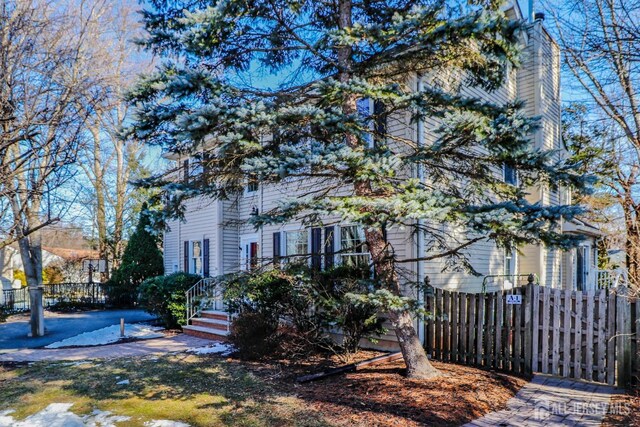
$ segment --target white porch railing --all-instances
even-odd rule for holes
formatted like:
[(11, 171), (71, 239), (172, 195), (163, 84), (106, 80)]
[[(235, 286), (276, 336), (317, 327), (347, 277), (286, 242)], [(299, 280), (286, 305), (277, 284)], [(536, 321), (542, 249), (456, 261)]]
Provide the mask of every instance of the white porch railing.
[(224, 306), (223, 297), (223, 288), (214, 278), (204, 278), (199, 281), (186, 292), (186, 323), (189, 324), (190, 320), (197, 316), (204, 309), (209, 309), (213, 310), (226, 311)]
[(620, 269), (608, 270), (596, 270), (596, 289), (603, 289), (614, 288), (627, 283), (627, 274), (626, 269), (618, 268)]

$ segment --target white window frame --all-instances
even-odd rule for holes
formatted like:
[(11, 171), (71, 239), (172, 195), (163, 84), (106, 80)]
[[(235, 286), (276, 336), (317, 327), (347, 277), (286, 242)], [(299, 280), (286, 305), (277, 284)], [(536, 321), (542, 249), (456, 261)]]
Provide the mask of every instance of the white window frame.
[[(370, 118), (374, 115), (375, 101), (371, 98), (366, 98), (361, 98), (357, 100), (357, 109), (358, 115), (369, 120), (368, 126), (370, 130), (366, 137), (366, 144), (368, 148), (374, 148), (374, 138), (375, 122)], [(368, 111), (367, 115), (362, 114), (363, 112), (361, 109), (361, 102), (362, 104), (366, 103)]]
[[(517, 249), (512, 249), (510, 250), (505, 247), (503, 255), (503, 273), (505, 277), (505, 288), (511, 289), (516, 286), (516, 282), (515, 277), (518, 273), (517, 256)], [(511, 268), (511, 271), (507, 271), (507, 260), (510, 259), (509, 264)]]
[(249, 234), (241, 236), (240, 241), (240, 271), (250, 271), (250, 253), (248, 253), (247, 248), (250, 252), (250, 247), (251, 243), (256, 243), (258, 248), (258, 256), (257, 263), (259, 266), (260, 258), (260, 253), (262, 249), (260, 243), (260, 239), (258, 234)]
[(251, 178), (247, 177), (245, 180), (244, 193), (246, 195), (253, 195), (257, 194), (260, 188), (260, 182), (256, 177), (255, 184), (255, 189), (250, 189), (251, 182)]
[(361, 229), (363, 234), (363, 241), (366, 246), (366, 238), (364, 238), (364, 229), (362, 226), (355, 224), (347, 224), (341, 225), (338, 229), (338, 236), (334, 236), (334, 244), (336, 244), (336, 237), (339, 239), (337, 243), (339, 250), (339, 264), (345, 265), (345, 258), (350, 257), (367, 256), (367, 265), (371, 265), (371, 256), (369, 251), (363, 252), (344, 252), (342, 233), (343, 233), (343, 229), (354, 227)]
[[(311, 238), (311, 234), (308, 229), (304, 228), (290, 228), (282, 231), (281, 246), (281, 254), (283, 254), (284, 260), (289, 261), (304, 257), (310, 257)], [(306, 239), (307, 251), (303, 254), (291, 254), (288, 252), (287, 241), (287, 235), (296, 233), (306, 233)]]
[[(203, 271), (203, 244), (202, 240), (191, 240), (189, 247), (189, 272), (193, 274), (202, 275)], [(196, 257), (195, 252), (195, 245), (198, 244), (199, 246), (200, 253), (198, 257)], [(198, 258), (200, 261), (200, 271), (197, 271), (196, 267)]]

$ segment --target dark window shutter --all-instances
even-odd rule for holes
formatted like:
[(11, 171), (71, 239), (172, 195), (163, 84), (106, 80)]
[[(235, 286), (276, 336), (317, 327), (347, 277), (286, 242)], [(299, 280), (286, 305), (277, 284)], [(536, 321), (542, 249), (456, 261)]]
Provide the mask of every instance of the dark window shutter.
[(383, 138), (387, 131), (387, 119), (386, 108), (384, 104), (380, 101), (374, 101), (374, 112), (373, 112), (375, 119), (374, 130), (376, 135), (375, 142), (379, 142)]
[(188, 183), (189, 181), (189, 174), (190, 176), (189, 169), (189, 159), (187, 159), (183, 161), (183, 181), (184, 183)]
[(325, 259), (325, 269), (329, 269), (333, 267), (334, 263), (334, 243), (335, 227), (331, 226), (332, 227), (325, 227), (324, 249)]
[(184, 262), (183, 267), (183, 271), (188, 273), (189, 271), (189, 241), (184, 241), (184, 252), (183, 257)]
[(280, 263), (281, 255), (281, 233), (279, 232), (274, 232), (273, 235), (273, 261), (274, 265), (278, 265)]
[(209, 277), (210, 275), (210, 270), (209, 249), (209, 239), (204, 239), (203, 242), (203, 276), (205, 277)]
[(321, 270), (322, 248), (322, 228), (311, 228), (311, 265), (314, 270)]

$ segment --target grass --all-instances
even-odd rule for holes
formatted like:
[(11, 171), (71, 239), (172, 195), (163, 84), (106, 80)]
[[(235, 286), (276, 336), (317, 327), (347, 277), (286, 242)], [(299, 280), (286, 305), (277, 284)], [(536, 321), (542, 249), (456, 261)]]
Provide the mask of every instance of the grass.
[[(285, 392), (276, 389), (266, 381), (257, 377), (239, 364), (226, 362), (220, 358), (180, 354), (154, 358), (123, 359), (108, 361), (92, 361), (82, 364), (56, 363), (36, 363), (29, 366), (0, 368), (0, 410), (14, 409), (13, 417), (21, 419), (42, 410), (52, 403), (73, 403), (71, 410), (78, 415), (88, 414), (96, 409), (131, 417), (126, 426), (142, 426), (147, 421), (161, 419), (180, 421), (196, 426), (320, 426), (331, 425), (320, 414), (305, 407), (304, 402)], [(115, 384), (124, 379), (131, 381), (128, 385)]]
[[(43, 362), (22, 366), (0, 366), (0, 411), (13, 409), (12, 416), (20, 420), (41, 411), (53, 403), (72, 403), (71, 411), (78, 415), (89, 414), (96, 410), (111, 412), (115, 416), (132, 417), (121, 426), (142, 426), (150, 420), (168, 420), (184, 422), (192, 426), (307, 426), (311, 427), (332, 426), (459, 426), (492, 411), (501, 409), (526, 381), (521, 378), (466, 366), (434, 362), (441, 375), (431, 380), (419, 381), (404, 378), (404, 361), (392, 362), (306, 384), (297, 384), (294, 380), (297, 375), (318, 371), (325, 364), (338, 363), (328, 359), (305, 359), (302, 365), (285, 360), (246, 362), (214, 355), (195, 355), (183, 353), (157, 357), (142, 357), (78, 363)], [(121, 380), (130, 380), (128, 385), (117, 385)], [(361, 357), (372, 356), (362, 351)]]

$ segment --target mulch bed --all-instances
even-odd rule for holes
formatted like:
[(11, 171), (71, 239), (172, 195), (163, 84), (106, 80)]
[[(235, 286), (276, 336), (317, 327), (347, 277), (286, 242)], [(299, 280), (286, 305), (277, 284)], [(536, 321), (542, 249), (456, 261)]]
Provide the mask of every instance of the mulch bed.
[[(525, 378), (453, 364), (432, 362), (443, 375), (433, 380), (409, 380), (404, 377), (405, 364), (402, 360), (366, 368), (362, 370), (303, 384), (295, 383), (297, 375), (313, 372), (342, 364), (338, 358), (324, 359), (323, 366), (317, 364), (319, 360), (311, 360), (306, 363), (277, 361), (257, 363), (241, 362), (257, 375), (276, 382), (279, 388), (304, 400), (311, 409), (319, 412), (334, 425), (357, 426), (458, 426), (482, 416), (489, 412), (504, 409), (508, 400), (527, 382)], [(357, 362), (383, 354), (379, 352), (360, 352), (352, 362)]]
[(630, 394), (614, 396), (611, 402), (608, 413), (602, 425), (606, 427), (613, 426), (617, 426), (640, 427), (640, 391)]

